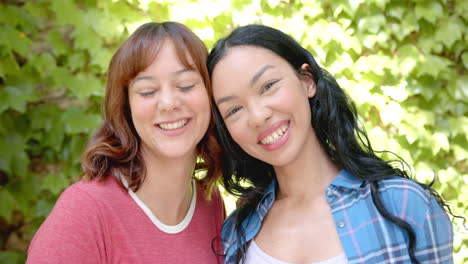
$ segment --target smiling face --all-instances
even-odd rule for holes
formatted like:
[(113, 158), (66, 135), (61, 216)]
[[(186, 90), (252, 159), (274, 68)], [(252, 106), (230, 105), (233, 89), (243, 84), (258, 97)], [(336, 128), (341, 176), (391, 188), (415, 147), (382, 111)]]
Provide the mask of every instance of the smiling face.
[[(141, 140), (141, 150), (144, 156), (150, 153), (160, 158), (169, 158), (188, 157), (195, 158), (196, 147), (206, 132), (210, 121), (210, 106), (207, 91), (202, 77), (198, 71), (187, 68), (179, 59), (174, 44), (170, 39), (166, 39), (160, 46), (157, 56), (150, 65), (130, 82), (128, 93), (132, 120), (135, 128)], [(188, 63), (192, 63), (191, 58)]]
[(308, 99), (315, 95), (315, 84), (310, 73), (306, 70), (309, 66), (305, 64), (301, 69), (301, 74), (297, 73), (285, 60), (267, 49), (248, 46), (238, 46), (229, 49), (226, 55), (216, 65), (212, 74), (213, 96), (220, 113), (232, 137), (241, 148), (253, 157), (275, 166), (285, 166), (297, 159), (298, 155), (311, 144), (314, 134), (311, 124), (311, 116)]

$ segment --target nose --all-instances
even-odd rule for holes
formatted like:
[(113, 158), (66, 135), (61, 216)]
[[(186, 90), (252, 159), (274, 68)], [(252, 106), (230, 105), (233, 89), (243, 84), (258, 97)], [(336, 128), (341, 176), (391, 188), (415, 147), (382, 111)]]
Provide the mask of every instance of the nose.
[(180, 100), (177, 95), (177, 94), (174, 90), (169, 87), (165, 88), (167, 89), (161, 89), (159, 94), (158, 103), (158, 109), (161, 111), (171, 111), (175, 109), (179, 106), (180, 102)]
[(272, 110), (267, 106), (262, 104), (263, 103), (256, 101), (258, 102), (251, 102), (248, 107), (249, 107), (249, 113), (248, 111), (249, 117), (248, 116), (249, 125), (252, 127), (257, 128), (262, 126), (270, 119), (272, 114)]

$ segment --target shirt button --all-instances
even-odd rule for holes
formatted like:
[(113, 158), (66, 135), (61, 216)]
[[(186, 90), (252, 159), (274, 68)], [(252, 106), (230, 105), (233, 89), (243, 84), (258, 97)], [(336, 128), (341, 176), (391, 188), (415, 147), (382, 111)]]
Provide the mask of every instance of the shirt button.
[(338, 227), (341, 228), (342, 228), (346, 225), (345, 224), (343, 221), (339, 221), (338, 223)]
[(327, 191), (327, 196), (330, 197), (331, 197), (335, 194), (330, 190)]

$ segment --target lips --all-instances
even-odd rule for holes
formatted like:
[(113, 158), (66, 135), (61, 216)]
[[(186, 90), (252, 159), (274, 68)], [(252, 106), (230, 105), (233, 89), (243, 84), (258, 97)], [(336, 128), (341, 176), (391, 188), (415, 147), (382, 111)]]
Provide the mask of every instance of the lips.
[(272, 126), (261, 133), (260, 134), (258, 138), (258, 143), (264, 145), (269, 145), (273, 144), (277, 142), (281, 139), (288, 129), (289, 127), (289, 121), (281, 121), (274, 123)]

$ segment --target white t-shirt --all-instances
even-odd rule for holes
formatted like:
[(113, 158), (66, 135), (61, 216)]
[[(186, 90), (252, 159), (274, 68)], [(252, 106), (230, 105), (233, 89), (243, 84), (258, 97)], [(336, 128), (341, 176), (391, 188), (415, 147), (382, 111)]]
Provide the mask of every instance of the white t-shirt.
[[(260, 249), (253, 239), (247, 249), (245, 261), (244, 260), (243, 264), (295, 264), (279, 260), (269, 255)], [(347, 264), (348, 262), (346, 257), (344, 253), (343, 253), (333, 258), (318, 262), (308, 263), (309, 264)]]

